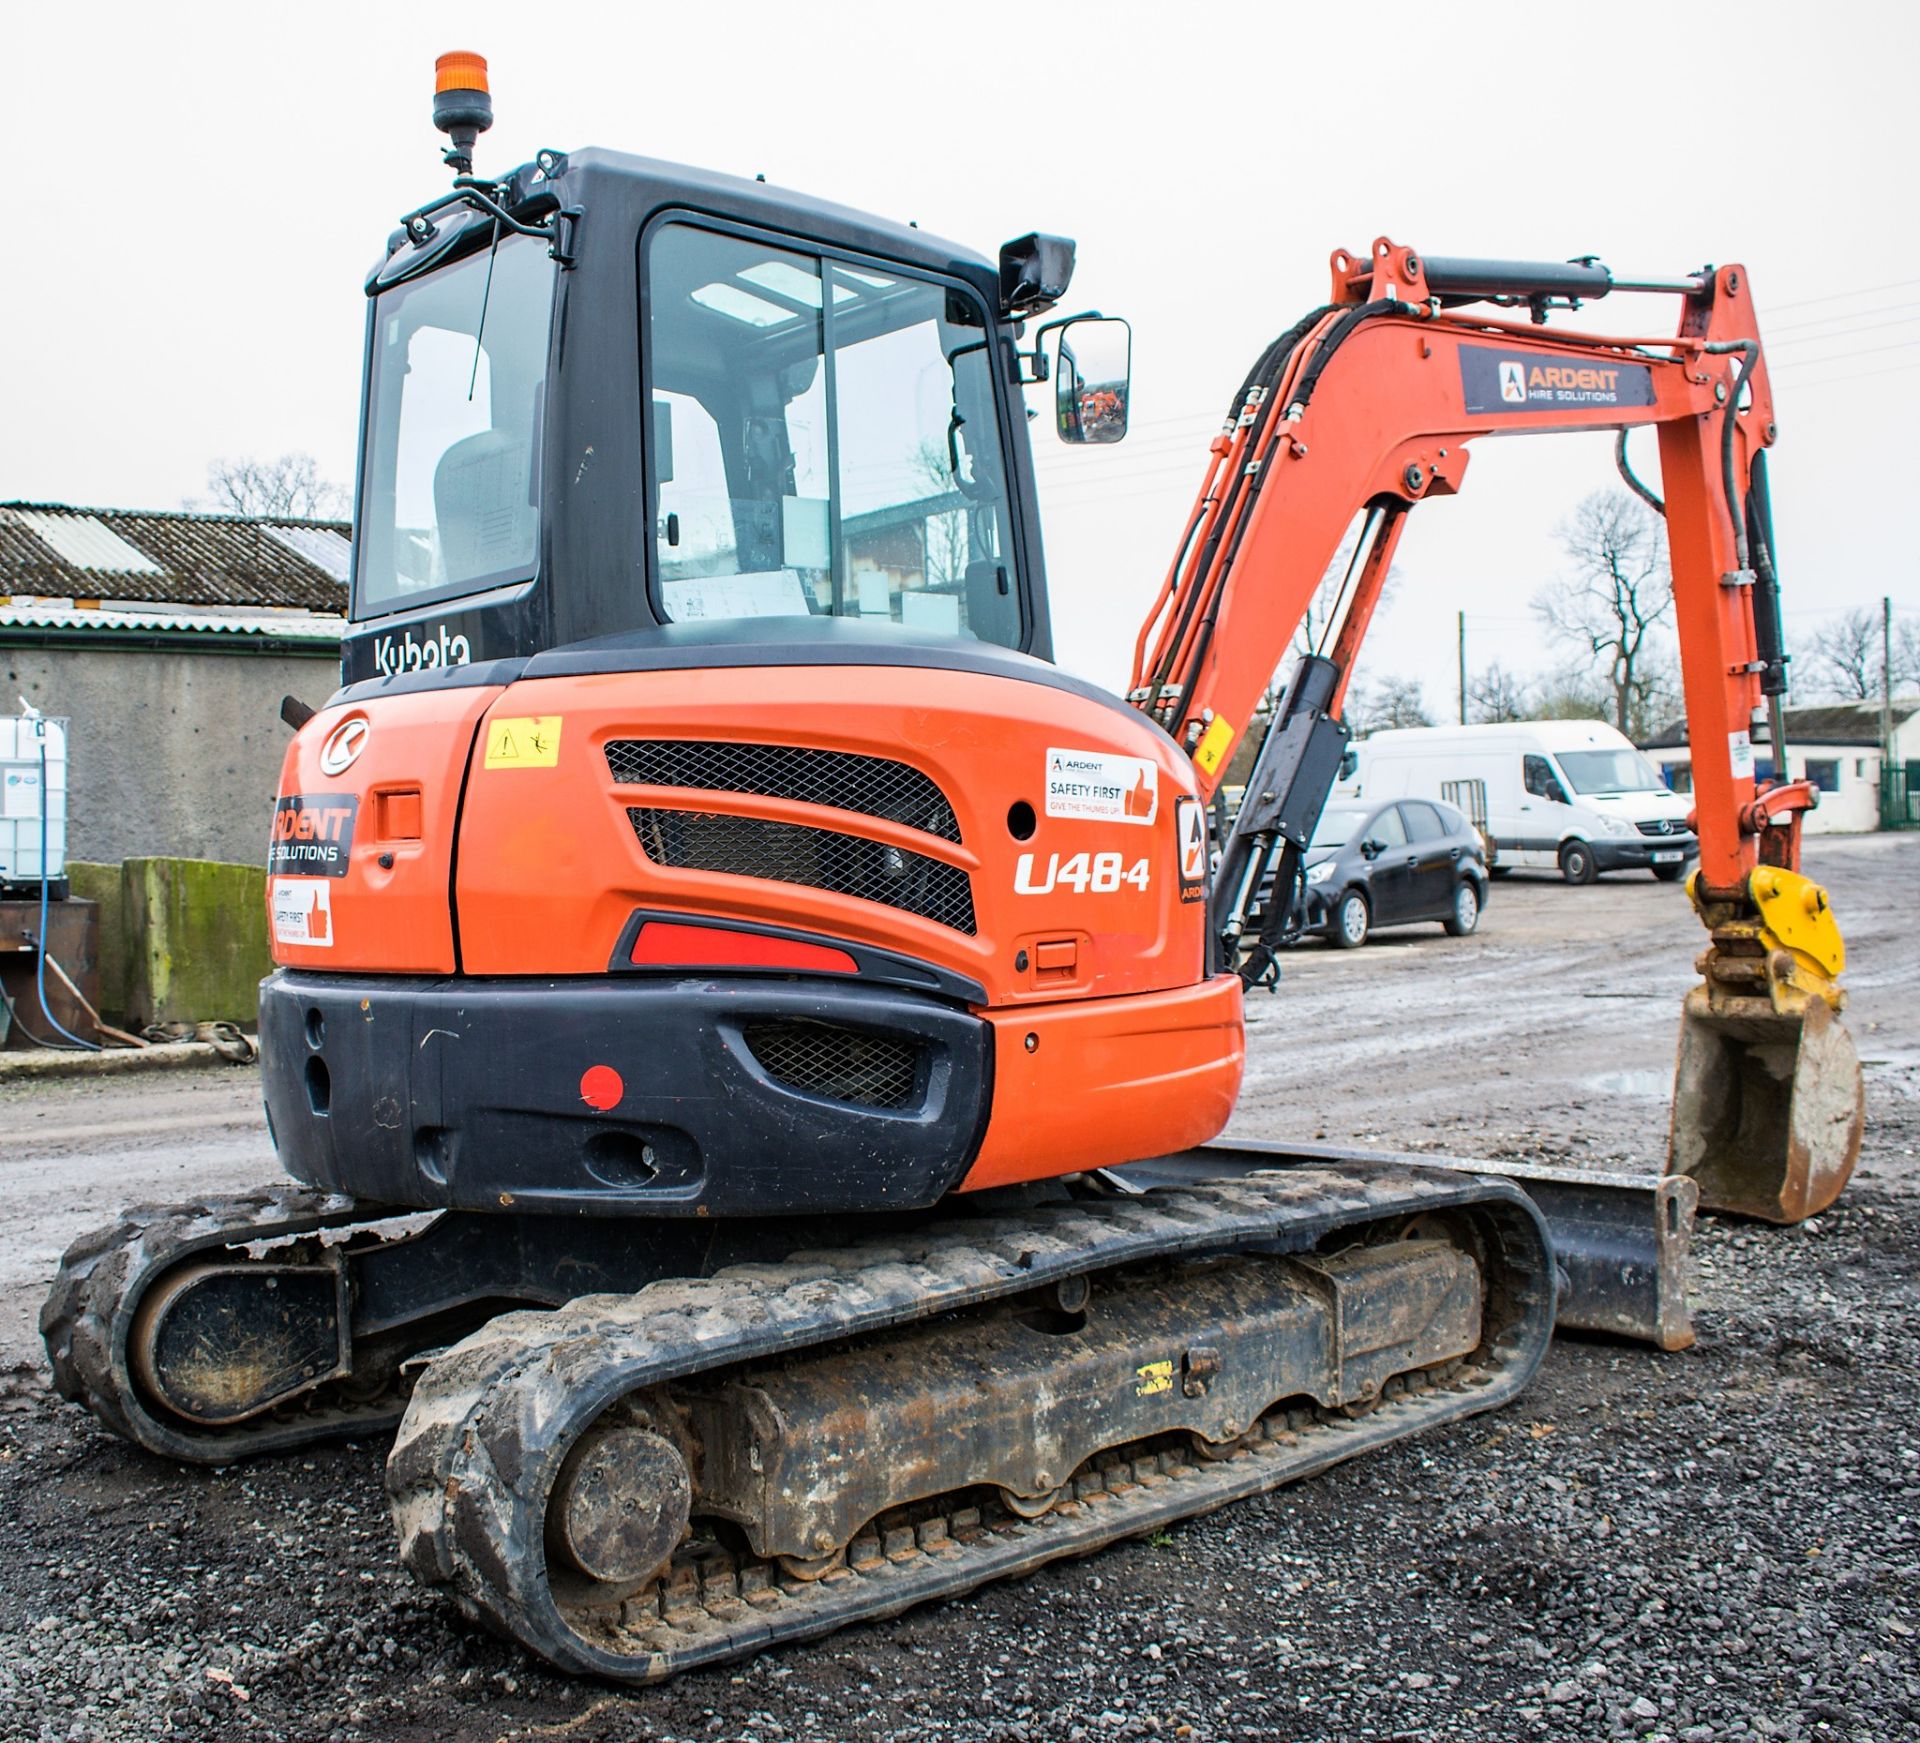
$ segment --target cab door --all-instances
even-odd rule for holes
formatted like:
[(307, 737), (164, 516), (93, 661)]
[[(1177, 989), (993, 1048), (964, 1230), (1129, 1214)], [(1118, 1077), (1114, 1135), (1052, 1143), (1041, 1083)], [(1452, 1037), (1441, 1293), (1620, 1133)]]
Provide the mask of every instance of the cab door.
[(1545, 756), (1528, 752), (1523, 759), (1523, 791), (1519, 807), (1520, 828), (1516, 844), (1520, 863), (1526, 866), (1550, 869), (1557, 867), (1560, 842), (1572, 815), (1572, 808), (1562, 783)]

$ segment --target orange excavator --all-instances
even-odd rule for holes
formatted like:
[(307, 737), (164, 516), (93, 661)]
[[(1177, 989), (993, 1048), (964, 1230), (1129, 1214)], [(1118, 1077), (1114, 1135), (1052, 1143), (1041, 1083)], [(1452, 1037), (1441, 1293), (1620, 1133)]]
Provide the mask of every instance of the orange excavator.
[[(318, 711), (293, 702), (268, 877), (275, 960), (259, 1009), (267, 1114), (289, 1182), (236, 1200), (136, 1211), (69, 1251), (42, 1319), (58, 1385), (122, 1434), (162, 1454), (219, 1464), (336, 1434), (395, 1429), (387, 1480), (404, 1562), (424, 1581), (561, 1668), (641, 1682), (813, 1636), (1199, 1513), (1517, 1394), (1559, 1323), (1686, 1343), (1678, 1267), (1695, 1202), (1792, 1220), (1839, 1192), (1860, 1142), (1860, 1075), (1838, 1017), (1841, 943), (1822, 892), (1796, 872), (1804, 783), (1756, 784), (1750, 732), (1786, 683), (1763, 458), (1776, 432), (1748, 277), (1738, 266), (1627, 284), (1597, 265), (1438, 260), (1386, 241), (1333, 256), (1330, 298), (1266, 349), (1233, 399), (1123, 699), (1054, 668), (1022, 386), (1051, 382), (1062, 436), (1105, 443), (1125, 435), (1130, 335), (1099, 315), (1047, 318), (1069, 287), (1073, 244), (1034, 233), (985, 258), (919, 231), (755, 183), (601, 151), (549, 152), (498, 178), (472, 174), (491, 105), (479, 56), (443, 57), (435, 100), (454, 185), (401, 220), (371, 275), (346, 682)], [(1243, 986), (1270, 981), (1310, 836), (1346, 746), (1341, 696), (1409, 509), (1458, 488), (1477, 437), (1644, 425), (1657, 430), (1696, 778), (1700, 867), (1688, 887), (1711, 935), (1684, 1015), (1668, 1175), (1651, 1181), (1312, 1149), (1214, 1146), (1240, 1086)], [(1291, 667), (1230, 829), (1212, 839), (1207, 806), (1354, 517), (1363, 532), (1329, 641)], [(1607, 339), (1542, 328), (1550, 312), (1626, 288), (1675, 298), (1675, 334)]]

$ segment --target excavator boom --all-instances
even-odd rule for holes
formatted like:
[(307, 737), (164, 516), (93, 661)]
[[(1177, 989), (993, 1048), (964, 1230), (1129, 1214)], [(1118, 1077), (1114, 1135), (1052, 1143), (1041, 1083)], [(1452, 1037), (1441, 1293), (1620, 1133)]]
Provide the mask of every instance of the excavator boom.
[[(1268, 348), (1233, 400), (1176, 557), (1137, 643), (1129, 698), (1191, 752), (1203, 794), (1216, 788), (1356, 517), (1361, 530), (1334, 609), (1275, 711), (1215, 886), (1213, 919), (1222, 954), (1255, 980), (1269, 977), (1301, 856), (1345, 744), (1340, 704), (1412, 506), (1459, 491), (1476, 437), (1617, 430), (1622, 474), (1665, 517), (1693, 770), (1700, 863), (1688, 890), (1714, 937), (1684, 1014), (1668, 1167), (1699, 1179), (1707, 1205), (1790, 1222), (1823, 1207), (1843, 1188), (1860, 1146), (1862, 1097), (1857, 1059), (1840, 1024), (1842, 947), (1823, 892), (1798, 874), (1800, 821), (1818, 797), (1805, 782), (1756, 782), (1755, 721), (1768, 714), (1775, 768), (1785, 768), (1780, 700), (1788, 686), (1765, 461), (1778, 429), (1748, 274), (1737, 264), (1669, 280), (1614, 281), (1602, 266), (1429, 259), (1381, 237), (1367, 253), (1334, 252), (1331, 298)], [(1664, 338), (1542, 331), (1548, 311), (1617, 289), (1671, 293), (1682, 302), (1677, 332)], [(1648, 425), (1658, 434), (1664, 501), (1632, 476), (1624, 434)], [(1250, 937), (1251, 913), (1271, 876), (1280, 892)], [(1498, 304), (1529, 306), (1531, 323), (1489, 315)]]

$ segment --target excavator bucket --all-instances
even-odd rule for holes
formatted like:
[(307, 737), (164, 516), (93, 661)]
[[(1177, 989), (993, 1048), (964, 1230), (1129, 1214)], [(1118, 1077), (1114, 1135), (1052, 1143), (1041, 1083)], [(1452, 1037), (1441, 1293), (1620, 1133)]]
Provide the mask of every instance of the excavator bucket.
[(1702, 1206), (1780, 1223), (1796, 1223), (1824, 1209), (1838, 1197), (1852, 1173), (1862, 1142), (1864, 1118), (1863, 1078), (1852, 1037), (1825, 1002), (1813, 999), (1796, 1015), (1722, 1015), (1691, 994), (1682, 1018), (1675, 1078), (1668, 1173), (1690, 1175), (1699, 1186)]
[(1833, 1203), (1853, 1173), (1864, 1131), (1864, 1082), (1853, 1040), (1837, 1014), (1845, 999), (1835, 982), (1844, 965), (1844, 948), (1822, 889), (1798, 873), (1763, 866), (1750, 875), (1751, 905), (1717, 904), (1689, 886), (1714, 941), (1699, 963), (1704, 982), (1686, 996), (1677, 1057), (1667, 1173), (1692, 1176), (1704, 1207), (1786, 1224), (1802, 1221)]

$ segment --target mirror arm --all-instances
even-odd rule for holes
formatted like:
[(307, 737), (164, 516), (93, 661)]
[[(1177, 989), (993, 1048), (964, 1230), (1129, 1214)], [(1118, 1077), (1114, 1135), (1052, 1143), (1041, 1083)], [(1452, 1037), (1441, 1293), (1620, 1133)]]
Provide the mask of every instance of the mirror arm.
[(1015, 351), (1016, 364), (1021, 368), (1020, 385), (1044, 385), (1050, 378), (1050, 365), (1045, 352), (1044, 338), (1051, 332), (1079, 320), (1106, 318), (1097, 310), (1086, 310), (1071, 316), (1047, 322), (1035, 329), (1032, 352)]

